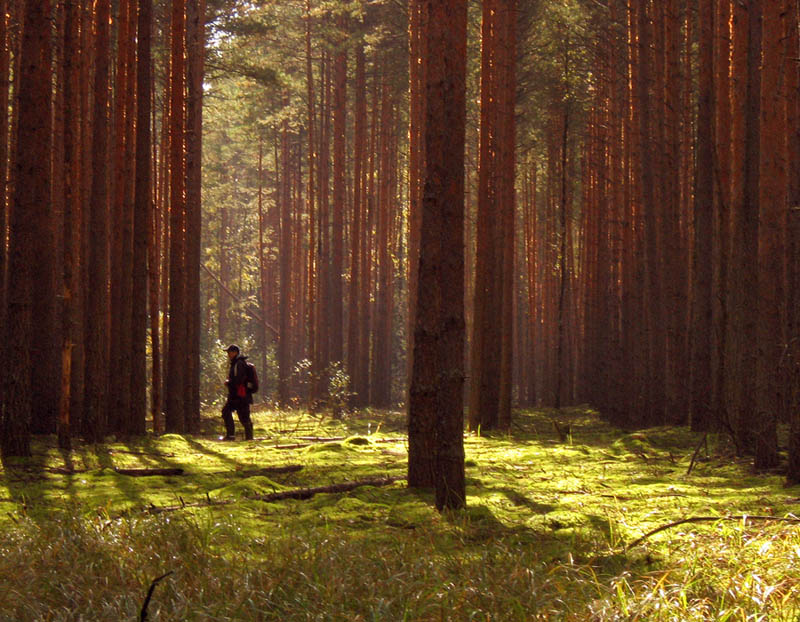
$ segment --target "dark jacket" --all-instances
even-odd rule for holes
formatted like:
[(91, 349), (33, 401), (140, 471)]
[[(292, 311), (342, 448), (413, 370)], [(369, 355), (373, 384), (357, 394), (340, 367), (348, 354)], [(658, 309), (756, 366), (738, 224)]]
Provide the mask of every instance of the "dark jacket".
[(246, 356), (239, 355), (230, 361), (230, 367), (227, 381), (226, 382), (228, 389), (228, 396), (229, 400), (245, 400), (252, 405), (253, 401), (252, 393), (247, 387), (247, 371)]

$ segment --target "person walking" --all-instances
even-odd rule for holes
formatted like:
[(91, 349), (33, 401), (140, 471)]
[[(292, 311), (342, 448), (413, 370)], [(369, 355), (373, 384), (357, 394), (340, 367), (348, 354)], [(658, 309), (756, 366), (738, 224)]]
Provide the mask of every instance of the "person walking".
[(235, 440), (235, 427), (232, 413), (236, 410), (239, 421), (244, 428), (245, 440), (253, 440), (253, 426), (250, 414), (250, 406), (253, 402), (252, 394), (256, 388), (249, 379), (247, 357), (240, 354), (240, 349), (236, 344), (231, 344), (226, 349), (230, 363), (228, 377), (225, 382), (228, 390), (227, 400), (222, 409), (222, 416), (226, 430), (226, 435), (222, 440), (230, 441)]

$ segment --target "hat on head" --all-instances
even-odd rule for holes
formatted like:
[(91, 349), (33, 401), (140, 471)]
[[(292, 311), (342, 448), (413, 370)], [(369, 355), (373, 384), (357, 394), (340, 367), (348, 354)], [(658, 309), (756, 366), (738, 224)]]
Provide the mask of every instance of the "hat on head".
[(236, 345), (235, 344), (231, 344), (224, 350), (227, 352), (233, 351), (240, 352), (240, 348)]

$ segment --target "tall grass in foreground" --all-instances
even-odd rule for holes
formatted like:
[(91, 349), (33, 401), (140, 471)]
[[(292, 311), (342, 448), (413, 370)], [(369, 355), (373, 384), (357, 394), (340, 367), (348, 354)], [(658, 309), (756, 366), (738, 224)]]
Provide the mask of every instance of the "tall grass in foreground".
[(110, 520), (62, 516), (36, 521), (27, 517), (0, 537), (0, 621), (57, 620), (61, 621), (136, 620), (151, 580), (167, 571), (175, 571), (157, 587), (149, 609), (149, 620), (348, 620), (512, 620), (797, 621), (800, 610), (800, 531), (790, 526), (744, 527), (726, 522), (684, 534), (663, 535), (659, 541), (679, 543), (675, 550), (651, 543), (663, 561), (650, 571), (639, 554), (630, 557), (609, 552), (605, 557), (591, 558), (589, 548), (563, 559), (547, 546), (504, 533), (477, 543), (462, 539), (464, 531), (443, 532), (434, 528), (398, 529), (387, 526), (385, 537), (321, 528), (296, 533), (290, 528), (258, 538), (242, 537), (233, 518), (212, 518), (212, 514), (179, 514)]

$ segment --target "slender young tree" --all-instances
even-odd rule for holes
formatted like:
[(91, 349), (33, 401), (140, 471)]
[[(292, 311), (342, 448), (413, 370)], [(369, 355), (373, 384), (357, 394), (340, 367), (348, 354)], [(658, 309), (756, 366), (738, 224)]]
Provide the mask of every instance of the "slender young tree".
[(171, 97), (169, 119), (170, 213), (169, 286), (169, 318), (166, 399), (165, 403), (166, 431), (181, 433), (187, 431), (186, 403), (185, 399), (187, 340), (187, 331), (186, 262), (186, 239), (185, 235), (186, 215), (184, 191), (185, 187), (184, 138), (184, 52), (185, 24), (184, 1), (172, 0), (170, 39), (171, 43), (170, 68)]
[(329, 298), (331, 323), (330, 336), (330, 361), (343, 363), (343, 283), (342, 279), (344, 259), (345, 166), (347, 111), (347, 18), (343, 12), (337, 19), (340, 35), (334, 59), (333, 143), (333, 202), (332, 235), (331, 289)]
[(80, 283), (80, 247), (82, 239), (82, 218), (80, 182), (81, 178), (80, 153), (80, 97), (79, 90), (80, 80), (79, 71), (81, 8), (77, 2), (66, 5), (63, 51), (64, 64), (63, 99), (64, 135), (63, 147), (64, 159), (64, 189), (62, 300), (61, 316), (62, 326), (62, 388), (58, 430), (59, 448), (70, 449), (72, 420), (70, 409), (71, 399), (73, 350), (78, 339)]
[[(135, 166), (136, 174), (134, 196), (132, 299), (132, 336), (133, 348), (132, 355), (130, 433), (144, 434), (147, 408), (146, 399), (147, 380), (146, 365), (147, 301), (148, 275), (148, 241), (153, 209), (152, 192), (152, 160), (151, 104), (152, 92), (151, 59), (153, 7), (152, 0), (139, 0), (138, 7), (136, 86), (137, 102), (136, 111)], [(157, 343), (157, 335), (153, 335), (153, 342)], [(151, 261), (150, 269), (155, 268)]]
[(186, 333), (187, 360), (184, 398), (188, 430), (195, 432), (200, 428), (200, 346), (201, 324), (200, 291), (201, 237), (201, 188), (203, 85), (205, 46), (205, 0), (189, 0), (186, 4), (186, 49), (187, 53), (186, 78), (188, 92), (186, 110), (186, 162), (185, 166), (186, 208), (186, 253), (185, 257), (187, 318)]

